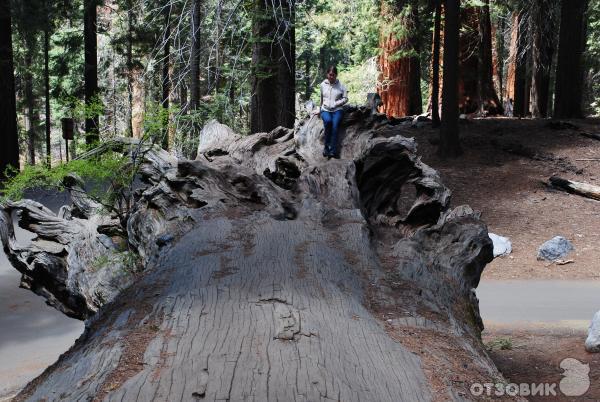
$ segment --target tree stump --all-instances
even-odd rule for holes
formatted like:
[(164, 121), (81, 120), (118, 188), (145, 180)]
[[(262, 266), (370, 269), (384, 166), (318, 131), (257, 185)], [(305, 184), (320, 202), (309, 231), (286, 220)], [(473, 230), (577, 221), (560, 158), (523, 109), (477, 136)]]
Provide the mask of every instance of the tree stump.
[[(278, 128), (269, 133), (240, 136), (215, 122), (206, 131), (196, 160), (178, 160), (159, 148), (145, 153), (141, 174), (143, 181), (125, 228), (81, 197), (56, 215), (32, 200), (5, 205), (0, 234), (11, 263), (23, 273), (23, 283), (67, 314), (86, 320), (86, 331), (69, 351), (22, 391), (16, 400), (157, 400), (278, 400), (407, 401), (465, 399), (473, 382), (494, 382), (502, 378), (484, 350), (479, 337), (482, 326), (475, 293), (483, 268), (492, 258), (492, 243), (479, 215), (466, 206), (450, 209), (450, 193), (435, 170), (420, 162), (413, 139), (402, 137), (383, 115), (373, 114), (365, 108), (346, 107), (341, 136), (341, 160), (322, 158), (323, 127), (316, 115), (298, 122), (295, 129)], [(21, 213), (20, 225), (39, 235), (30, 245), (17, 245), (12, 234), (12, 211)], [(138, 268), (130, 270), (120, 256), (124, 240), (140, 256)], [(111, 262), (98, 267), (100, 256)]]

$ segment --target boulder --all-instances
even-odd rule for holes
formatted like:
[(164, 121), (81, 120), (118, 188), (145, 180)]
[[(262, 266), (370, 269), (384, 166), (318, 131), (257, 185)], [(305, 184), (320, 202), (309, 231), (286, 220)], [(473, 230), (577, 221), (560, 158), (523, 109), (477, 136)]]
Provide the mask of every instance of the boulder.
[(539, 261), (540, 260), (555, 261), (564, 257), (574, 250), (574, 248), (570, 241), (565, 238), (561, 236), (555, 236), (555, 237), (547, 241), (541, 245), (538, 249), (538, 253), (537, 257)]

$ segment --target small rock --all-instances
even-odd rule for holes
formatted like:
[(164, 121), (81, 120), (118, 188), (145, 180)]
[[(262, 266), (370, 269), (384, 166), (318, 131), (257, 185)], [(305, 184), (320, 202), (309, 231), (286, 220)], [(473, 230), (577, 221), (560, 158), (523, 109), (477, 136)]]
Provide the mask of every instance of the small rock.
[(493, 243), (493, 254), (494, 258), (501, 256), (509, 255), (512, 251), (512, 245), (510, 241), (507, 237), (500, 236), (490, 232), (488, 234)]
[(588, 332), (588, 336), (585, 342), (585, 347), (587, 351), (591, 353), (595, 353), (600, 352), (600, 311), (595, 313), (595, 314), (590, 325)]
[(565, 238), (561, 236), (555, 236), (555, 237), (541, 245), (538, 250), (538, 254), (537, 256), (538, 260), (554, 261), (562, 258), (569, 254), (574, 248), (570, 241)]

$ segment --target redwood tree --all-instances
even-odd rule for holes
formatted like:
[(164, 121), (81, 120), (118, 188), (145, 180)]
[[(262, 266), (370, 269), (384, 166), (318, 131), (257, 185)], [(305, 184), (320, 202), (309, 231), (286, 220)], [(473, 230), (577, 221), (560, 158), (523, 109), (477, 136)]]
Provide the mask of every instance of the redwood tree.
[(420, 86), (420, 77), (419, 38), (418, 31), (419, 23), (418, 0), (396, 0), (392, 3), (382, 0), (381, 11), (383, 21), (380, 39), (381, 54), (379, 58), (379, 65), (381, 73), (378, 87), (378, 91), (382, 100), (383, 110), (389, 117), (395, 117), (420, 114), (422, 110), (422, 100)]
[(0, 134), (2, 137), (2, 146), (0, 152), (0, 180), (5, 178), (5, 170), (9, 166), (19, 169), (19, 154), (18, 135), (16, 119), (16, 108), (15, 87), (13, 62), (11, 17), (10, 0), (0, 0), (0, 99), (2, 99), (2, 103), (0, 103)]
[(441, 157), (456, 157), (462, 153), (459, 137), (459, 115), (458, 92), (459, 64), (459, 40), (460, 18), (460, 0), (445, 0), (444, 5), (444, 14), (445, 18), (444, 29), (443, 81), (442, 100), (442, 117), (440, 131), (440, 143), (438, 151)]
[(460, 69), (459, 74), (459, 108), (462, 113), (477, 113), (501, 114), (503, 110), (495, 90), (493, 83), (492, 42), (491, 27), (488, 2), (480, 7), (468, 7), (463, 10), (460, 17), (460, 24), (461, 30), (459, 44)]
[(586, 25), (585, 15), (588, 5), (588, 0), (562, 0), (560, 29), (558, 58), (556, 76), (555, 97), (554, 118), (577, 118), (584, 117), (581, 104), (582, 100), (583, 78), (583, 53), (585, 45)]

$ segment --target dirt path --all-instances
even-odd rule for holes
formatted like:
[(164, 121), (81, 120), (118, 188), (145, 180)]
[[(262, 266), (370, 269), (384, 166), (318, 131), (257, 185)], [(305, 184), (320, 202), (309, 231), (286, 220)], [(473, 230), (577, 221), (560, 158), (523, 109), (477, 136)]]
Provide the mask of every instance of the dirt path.
[[(513, 244), (513, 253), (509, 257), (497, 259), (484, 270), (483, 279), (600, 279), (600, 202), (548, 189), (540, 182), (555, 175), (600, 186), (600, 161), (577, 161), (577, 159), (600, 159), (600, 142), (581, 136), (577, 130), (549, 128), (549, 120), (499, 119), (473, 120), (460, 125), (464, 156), (456, 160), (441, 161), (435, 154), (438, 131), (428, 127), (407, 129), (405, 134), (416, 138), (423, 161), (439, 171), (445, 184), (453, 190), (453, 205), (468, 204), (481, 211), (490, 231), (510, 238)], [(537, 247), (556, 235), (563, 235), (574, 243), (575, 250), (569, 257), (574, 263), (561, 266), (547, 264), (536, 260)], [(583, 131), (600, 133), (600, 119), (570, 120)]]

